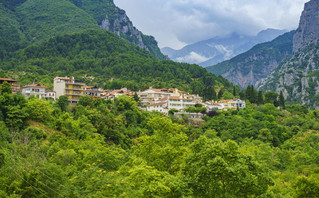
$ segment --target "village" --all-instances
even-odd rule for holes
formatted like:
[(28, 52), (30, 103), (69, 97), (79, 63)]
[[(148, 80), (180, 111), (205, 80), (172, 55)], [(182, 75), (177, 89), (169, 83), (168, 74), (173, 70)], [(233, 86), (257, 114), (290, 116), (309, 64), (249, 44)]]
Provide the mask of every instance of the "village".
[[(207, 101), (203, 102), (203, 98), (198, 95), (193, 95), (186, 92), (178, 90), (177, 88), (161, 89), (157, 89), (150, 87), (147, 89), (134, 92), (125, 88), (117, 90), (104, 90), (95, 86), (88, 86), (84, 83), (78, 82), (75, 81), (74, 77), (62, 77), (56, 76), (53, 80), (53, 90), (46, 86), (38, 84), (33, 84), (22, 86), (18, 85), (16, 80), (5, 78), (0, 78), (0, 85), (6, 80), (11, 86), (13, 93), (20, 93), (27, 98), (31, 96), (41, 99), (55, 100), (64, 95), (68, 97), (69, 104), (73, 105), (77, 104), (82, 96), (91, 96), (95, 98), (103, 98), (108, 100), (112, 100), (122, 95), (132, 96), (137, 94), (140, 104), (140, 108), (146, 111), (156, 111), (168, 115), (170, 110), (176, 111), (177, 117), (184, 113), (185, 109), (192, 107), (200, 106), (206, 108), (207, 112), (212, 111), (220, 111), (235, 110), (245, 108), (246, 104), (245, 101), (236, 98), (232, 99), (215, 101)], [(187, 112), (189, 119), (201, 119), (202, 115), (199, 113), (191, 112)]]

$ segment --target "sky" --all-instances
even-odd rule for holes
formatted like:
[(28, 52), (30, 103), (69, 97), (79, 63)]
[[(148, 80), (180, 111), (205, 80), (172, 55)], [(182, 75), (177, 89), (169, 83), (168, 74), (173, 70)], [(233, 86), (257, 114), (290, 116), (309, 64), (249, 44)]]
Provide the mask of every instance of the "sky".
[(135, 27), (145, 34), (154, 36), (157, 41), (160, 48), (165, 47), (170, 47), (174, 49), (179, 49), (186, 45), (218, 36), (228, 35), (234, 32), (244, 35), (255, 35), (260, 31), (269, 28), (291, 30), (298, 28), (300, 16), (304, 7), (304, 3), (310, 0), (113, 0), (117, 6), (125, 11)]

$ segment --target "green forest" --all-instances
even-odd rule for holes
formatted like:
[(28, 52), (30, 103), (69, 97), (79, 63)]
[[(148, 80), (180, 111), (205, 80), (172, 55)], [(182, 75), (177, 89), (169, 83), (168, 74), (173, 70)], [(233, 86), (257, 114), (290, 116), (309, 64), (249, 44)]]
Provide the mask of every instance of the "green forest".
[(82, 97), (77, 106), (68, 106), (67, 98), (63, 96), (54, 102), (33, 98), (26, 99), (19, 95), (12, 95), (10, 87), (5, 84), (1, 87), (0, 104), (0, 197), (226, 197), (283, 197), (287, 198), (319, 197), (319, 138), (318, 134), (319, 124), (319, 110), (311, 110), (299, 105), (286, 105), (285, 109), (279, 109), (269, 103), (257, 106), (248, 103), (245, 109), (234, 111), (218, 112), (204, 117), (206, 122), (199, 126), (193, 125), (187, 118), (179, 119), (152, 112), (141, 111), (138, 107), (138, 103), (132, 98), (125, 96), (117, 98), (113, 101), (93, 98), (89, 96)]

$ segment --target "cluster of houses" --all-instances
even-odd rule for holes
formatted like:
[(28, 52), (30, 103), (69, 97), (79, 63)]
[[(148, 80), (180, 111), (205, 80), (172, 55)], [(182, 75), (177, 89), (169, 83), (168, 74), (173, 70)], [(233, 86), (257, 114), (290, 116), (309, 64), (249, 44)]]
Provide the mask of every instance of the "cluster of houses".
[(35, 84), (23, 86), (18, 85), (16, 80), (5, 78), (0, 78), (0, 85), (5, 81), (11, 84), (13, 92), (21, 91), (21, 94), (28, 98), (33, 95), (38, 98), (57, 100), (61, 95), (67, 95), (70, 105), (77, 104), (81, 96), (88, 95), (97, 98), (101, 98), (113, 100), (115, 98), (121, 95), (133, 96), (135, 93), (139, 96), (140, 104), (144, 110), (161, 112), (167, 115), (169, 110), (174, 109), (181, 111), (188, 107), (195, 107), (196, 104), (200, 104), (209, 111), (217, 110), (222, 111), (230, 109), (235, 110), (245, 108), (245, 101), (239, 99), (235, 99), (215, 101), (210, 101), (202, 102), (202, 98), (198, 95), (193, 95), (175, 88), (165, 89), (155, 89), (151, 87), (145, 90), (136, 92), (131, 91), (126, 88), (123, 88), (119, 90), (104, 90), (94, 86), (88, 86), (84, 83), (79, 82), (75, 82), (74, 77), (63, 77), (55, 76), (53, 83), (53, 90), (51, 90), (47, 87), (39, 84)]

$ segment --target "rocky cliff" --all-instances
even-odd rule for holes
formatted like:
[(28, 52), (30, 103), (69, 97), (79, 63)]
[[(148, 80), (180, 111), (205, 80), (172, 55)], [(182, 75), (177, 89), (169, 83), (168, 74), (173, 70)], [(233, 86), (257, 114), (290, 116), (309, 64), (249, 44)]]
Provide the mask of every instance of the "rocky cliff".
[(319, 39), (319, 9), (318, 11), (319, 5), (319, 1), (317, 0), (313, 0), (305, 4), (304, 10), (301, 16), (299, 26), (294, 36), (293, 45), (293, 51), (296, 52), (301, 51), (307, 47), (311, 45), (317, 44)]
[(263, 90), (270, 90), (278, 92), (283, 91), (285, 98), (292, 103), (299, 103), (314, 108), (319, 108), (319, 46), (318, 42), (319, 38), (319, 0), (312, 0), (306, 4), (300, 20), (299, 26), (294, 36), (293, 43), (293, 48), (294, 54), (289, 60), (285, 61), (266, 78), (261, 80), (258, 87)]

